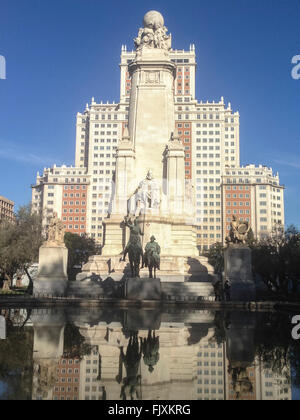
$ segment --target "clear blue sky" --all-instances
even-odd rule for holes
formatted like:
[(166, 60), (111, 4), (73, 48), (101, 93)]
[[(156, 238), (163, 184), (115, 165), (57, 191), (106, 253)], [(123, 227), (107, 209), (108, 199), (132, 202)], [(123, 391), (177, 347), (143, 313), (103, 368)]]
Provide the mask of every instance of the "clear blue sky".
[(83, 110), (93, 95), (97, 101), (119, 101), (119, 60), (122, 43), (131, 48), (144, 14), (149, 10), (156, 9), (164, 15), (166, 24), (173, 36), (173, 49), (188, 49), (190, 43), (195, 43), (198, 63), (197, 78), (197, 100), (219, 100), (222, 95), (240, 115), (241, 164), (262, 163), (279, 172), (281, 181), (286, 187), (286, 222), (296, 224), (300, 229), (300, 112), (300, 81), (291, 77), (292, 57), (300, 54), (300, 0), (170, 0), (158, 1), (50, 0), (0, 0), (0, 55), (5, 56), (7, 64), (7, 79), (0, 82), (0, 194), (12, 199), (18, 206), (29, 202), (31, 195), (30, 184), (34, 183), (36, 172), (54, 164), (74, 164), (76, 112)]

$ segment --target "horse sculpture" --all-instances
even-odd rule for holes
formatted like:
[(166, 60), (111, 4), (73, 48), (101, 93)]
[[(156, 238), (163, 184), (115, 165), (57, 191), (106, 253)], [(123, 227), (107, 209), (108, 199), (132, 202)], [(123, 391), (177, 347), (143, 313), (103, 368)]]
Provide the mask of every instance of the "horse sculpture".
[(129, 244), (128, 247), (127, 251), (128, 253), (131, 271), (131, 275), (133, 278), (137, 278), (141, 277), (139, 276), (141, 257), (143, 260), (143, 254), (141, 248), (140, 248), (134, 244)]
[(147, 256), (147, 258), (145, 262), (145, 266), (148, 267), (149, 273), (149, 278), (155, 278), (156, 280), (156, 270), (159, 269), (159, 264), (157, 260), (157, 258), (154, 254), (154, 251), (150, 251)]
[(143, 251), (140, 237), (144, 235), (140, 228), (139, 219), (135, 218), (133, 222), (132, 222), (130, 217), (125, 217), (124, 220), (125, 224), (130, 230), (130, 235), (129, 240), (124, 250), (123, 260), (124, 262), (128, 253), (131, 270), (131, 274), (133, 278), (139, 277), (139, 270), (141, 257), (143, 260)]
[(160, 247), (157, 242), (154, 241), (156, 240), (154, 236), (152, 236), (147, 244), (145, 248), (144, 260), (144, 264), (149, 270), (149, 278), (153, 278), (153, 268), (154, 270), (154, 278), (156, 278), (156, 269), (160, 270)]

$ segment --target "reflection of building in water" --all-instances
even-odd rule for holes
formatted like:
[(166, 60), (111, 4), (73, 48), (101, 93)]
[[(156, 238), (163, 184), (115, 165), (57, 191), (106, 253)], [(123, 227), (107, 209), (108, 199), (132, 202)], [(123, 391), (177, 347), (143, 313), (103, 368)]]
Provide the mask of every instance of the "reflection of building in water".
[(227, 358), (225, 344), (219, 344), (212, 342), (208, 336), (203, 339), (199, 344), (199, 351), (197, 355), (197, 400), (204, 400), (291, 400), (291, 385), (289, 380), (290, 374), (289, 369), (280, 375), (274, 373), (269, 369), (265, 369), (262, 363), (257, 359), (249, 366), (242, 368), (230, 366)]
[(258, 392), (257, 399), (266, 400), (292, 400), (291, 379), (290, 381), (291, 375), (290, 369), (286, 369), (286, 371), (279, 375), (280, 374), (273, 373), (271, 369), (263, 369), (260, 365), (257, 370), (258, 381)]
[(55, 386), (53, 392), (53, 400), (79, 400), (79, 389), (80, 367), (80, 360), (77, 358), (71, 358), (67, 359), (62, 357), (59, 361), (56, 368), (56, 381)]
[[(147, 317), (139, 321), (135, 310), (135, 319), (126, 314), (126, 322), (94, 322), (92, 327), (89, 323), (78, 322), (77, 326), (90, 351), (80, 359), (63, 357), (63, 347), (64, 327), (63, 320), (50, 323), (46, 318), (46, 324), (41, 316), (33, 318), (34, 334), (34, 350), (33, 399), (43, 399), (118, 400), (122, 399), (163, 400), (270, 400), (291, 399), (290, 370), (277, 374), (266, 368), (255, 355), (255, 348), (251, 346), (251, 322), (245, 323), (242, 331), (235, 319), (226, 330), (227, 341), (220, 344), (215, 341), (214, 313), (199, 311), (181, 314), (159, 314), (159, 318), (147, 313)], [(151, 315), (153, 318), (152, 327), (155, 327), (155, 334), (148, 331)]]
[(81, 362), (80, 377), (80, 400), (98, 400), (105, 399), (105, 391), (103, 390), (103, 386), (100, 375), (101, 373), (101, 359), (98, 350), (97, 346), (93, 346), (92, 350), (90, 355), (85, 355)]
[[(155, 330), (155, 336), (159, 341), (158, 355), (154, 355), (153, 369), (149, 369), (149, 360), (142, 354), (136, 382), (134, 396), (146, 400), (171, 400), (196, 399), (197, 363), (197, 356), (199, 349), (198, 343), (202, 336), (207, 334), (208, 327), (200, 328), (196, 334), (196, 338), (193, 337), (192, 326), (177, 322), (162, 322), (159, 330)], [(80, 328), (80, 332), (93, 347), (92, 353), (84, 357), (81, 362), (80, 377), (80, 399), (102, 399), (117, 400), (121, 399), (121, 392), (124, 387), (128, 373), (128, 369), (122, 361), (121, 352), (122, 346), (124, 354), (128, 351), (129, 333), (123, 331), (123, 327), (120, 323), (100, 324), (93, 327), (84, 324)], [(142, 339), (149, 340), (149, 330), (140, 330), (138, 334), (139, 347)], [(127, 398), (131, 397), (128, 392)], [(212, 318), (206, 321), (211, 322)]]
[(226, 394), (228, 400), (292, 400), (290, 376), (290, 368), (280, 374), (275, 373), (270, 369), (265, 368), (262, 362), (257, 357), (253, 363), (240, 371), (236, 377), (232, 371), (228, 372), (229, 365), (227, 360), (226, 375), (227, 373), (226, 382)]
[(197, 354), (197, 400), (225, 400), (225, 368), (224, 357), (225, 355), (224, 344), (218, 344), (212, 341), (212, 337), (214, 333), (214, 329), (211, 329), (209, 335), (200, 341), (199, 346), (199, 350)]

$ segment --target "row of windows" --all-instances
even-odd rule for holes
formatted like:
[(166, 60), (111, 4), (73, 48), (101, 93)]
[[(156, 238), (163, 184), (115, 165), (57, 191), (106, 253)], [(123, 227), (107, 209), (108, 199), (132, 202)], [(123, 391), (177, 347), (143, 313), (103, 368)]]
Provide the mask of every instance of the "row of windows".
[(210, 139), (204, 138), (196, 138), (196, 142), (199, 143), (220, 143), (220, 139), (219, 138), (213, 139), (215, 138), (208, 138)]
[(105, 165), (104, 164), (104, 162), (97, 162), (97, 161), (95, 162), (94, 160), (93, 164), (94, 166), (112, 166), (110, 165), (115, 166), (116, 164), (116, 162), (105, 162)]
[(55, 392), (78, 392), (78, 387), (66, 387), (68, 388), (62, 387), (55, 387)]
[(210, 227), (206, 226), (199, 226), (197, 227), (199, 231), (200, 230), (202, 229), (205, 230), (213, 230), (211, 231), (217, 230), (221, 230), (221, 227), (219, 226), (213, 227), (215, 226), (208, 226)]
[[(220, 239), (221, 237), (221, 235), (219, 234), (213, 235), (215, 234), (209, 234), (211, 235), (206, 234), (200, 235), (202, 234), (197, 234), (197, 238), (202, 239), (200, 238), (207, 239)], [(203, 249), (205, 250), (209, 249), (207, 248), (207, 247)]]
[[(238, 197), (241, 198), (248, 198), (251, 196), (248, 194), (238, 194)], [(230, 197), (234, 198), (237, 198), (237, 194), (226, 194), (226, 198), (232, 198)]]
[(80, 228), (79, 225), (64, 225), (65, 229), (71, 229), (80, 230), (84, 230), (86, 228), (85, 225), (80, 225)]
[(102, 128), (118, 128), (118, 124), (95, 124), (94, 127), (97, 128), (101, 127)]
[[(79, 186), (77, 185), (78, 186), (70, 185), (65, 185), (64, 188), (64, 190), (74, 190), (74, 189), (78, 190), (82, 189), (80, 190), (86, 190), (86, 186), (84, 185)], [(68, 180), (65, 180), (66, 184)]]
[(220, 135), (220, 131), (201, 131), (203, 132), (199, 131), (196, 131), (196, 135)]
[(202, 151), (200, 150), (207, 151), (207, 150), (211, 151), (215, 150), (218, 151), (220, 150), (220, 146), (198, 146), (197, 144), (196, 149), (198, 151)]
[(196, 391), (200, 394), (204, 393), (205, 394), (217, 394), (217, 393), (219, 394), (223, 394), (223, 389), (217, 389), (219, 390), (214, 389), (214, 388), (210, 390), (206, 388), (206, 389), (203, 390), (200, 388)]
[(71, 209), (63, 209), (63, 213), (71, 213), (76, 212), (74, 213), (78, 213), (82, 212), (80, 213), (85, 213), (85, 209), (83, 208), (79, 210), (80, 209), (73, 209), (69, 208)]
[(65, 206), (71, 206), (75, 205), (78, 206), (82, 205), (80, 206), (85, 206), (86, 204), (86, 202), (84, 201), (74, 201), (76, 202), (72, 201), (64, 201), (63, 204)]
[(98, 132), (100, 131), (96, 131), (95, 130), (94, 135), (98, 136), (100, 132), (100, 135), (107, 135), (111, 136), (109, 135), (117, 136), (118, 134), (118, 132), (116, 131), (102, 131)]
[(238, 190), (242, 191), (244, 190), (249, 191), (249, 186), (226, 186), (226, 191), (233, 191), (231, 190), (235, 191)]
[[(82, 217), (79, 219), (79, 217), (74, 217), (74, 221), (76, 222), (76, 221), (78, 222), (79, 220), (81, 221), (85, 221), (85, 217)], [(73, 221), (73, 217), (68, 217), (70, 218), (65, 217), (64, 216), (62, 220), (65, 221), (69, 220), (67, 221)]]
[(250, 214), (250, 210), (227, 210), (227, 214), (233, 214), (231, 213), (236, 214), (238, 214), (239, 211), (239, 214), (244, 214), (240, 212), (243, 211), (245, 211), (245, 214)]
[(220, 159), (220, 154), (216, 153), (218, 154), (201, 154), (197, 153), (196, 156), (199, 160), (199, 158), (206, 159)]
[(57, 373), (60, 374), (64, 374), (62, 375), (69, 374), (73, 374), (71, 373), (77, 374), (79, 373), (79, 369), (77, 368), (70, 368), (66, 369), (64, 368), (62, 369), (57, 369)]
[(234, 206), (239, 206), (241, 207), (246, 206), (250, 206), (250, 202), (239, 202), (239, 204), (236, 202), (226, 202), (227, 207)]
[(199, 375), (203, 375), (207, 376), (209, 375), (214, 376), (218, 375), (219, 376), (223, 376), (223, 371), (221, 370), (218, 371), (214, 370), (198, 370), (197, 373)]
[(113, 120), (118, 120), (118, 114), (95, 114), (95, 120), (100, 120), (98, 119), (105, 120), (110, 120), (115, 119)]

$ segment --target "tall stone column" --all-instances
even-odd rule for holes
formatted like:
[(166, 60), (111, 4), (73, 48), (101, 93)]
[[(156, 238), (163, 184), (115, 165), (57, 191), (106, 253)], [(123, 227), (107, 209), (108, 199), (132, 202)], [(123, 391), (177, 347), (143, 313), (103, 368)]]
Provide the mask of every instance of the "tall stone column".
[(184, 212), (185, 184), (185, 170), (184, 153), (184, 149), (181, 140), (175, 135), (169, 143), (168, 143), (166, 156), (167, 162), (167, 189), (168, 203), (169, 211), (171, 215), (182, 215)]
[(137, 56), (136, 60), (129, 65), (129, 69), (132, 80), (132, 84), (130, 101), (129, 124), (129, 134), (134, 146), (136, 159), (137, 164), (135, 168), (135, 178), (137, 183), (143, 179), (147, 170), (151, 169), (165, 196), (165, 189), (164, 180), (166, 177), (166, 169), (163, 164), (166, 145), (170, 139), (175, 127), (174, 100), (174, 82), (176, 70), (175, 66), (171, 61), (166, 51), (162, 49), (149, 48), (145, 48)]
[(135, 154), (132, 141), (130, 140), (129, 133), (127, 128), (125, 128), (122, 140), (119, 145), (117, 150), (116, 165), (115, 190), (115, 197), (113, 211), (114, 214), (118, 214), (122, 216), (122, 218), (127, 214), (128, 210), (128, 199), (133, 192), (132, 189), (135, 188), (135, 174), (134, 172)]

